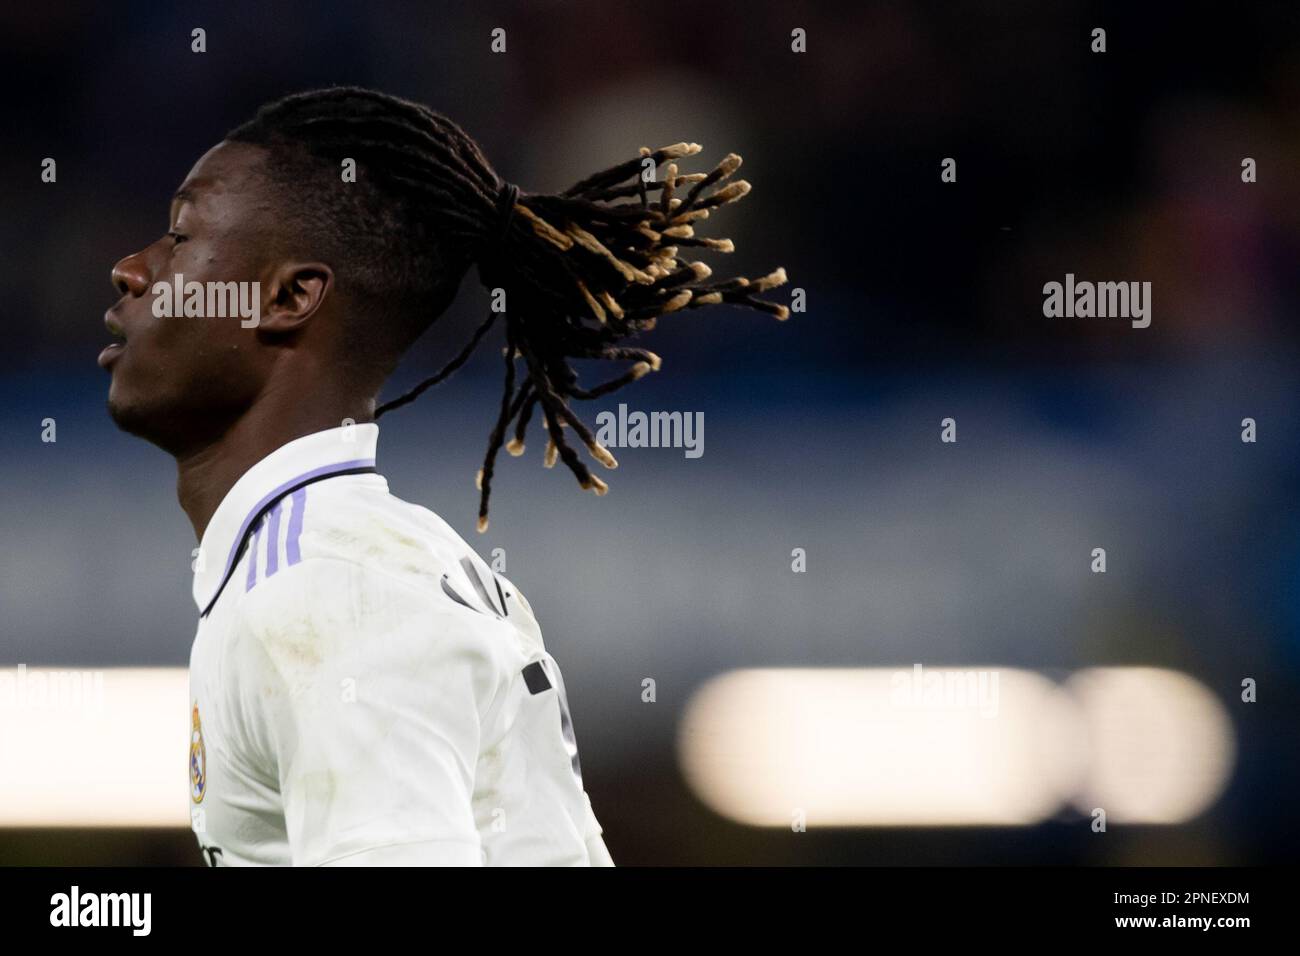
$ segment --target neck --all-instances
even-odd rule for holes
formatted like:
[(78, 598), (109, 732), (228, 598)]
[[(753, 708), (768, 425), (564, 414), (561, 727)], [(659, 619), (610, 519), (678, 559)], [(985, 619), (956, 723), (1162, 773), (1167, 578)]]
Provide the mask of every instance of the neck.
[[(268, 388), (241, 418), (212, 443), (178, 457), (178, 499), (200, 541), (215, 511), (236, 481), (261, 460), (290, 441), (323, 430), (339, 427), (346, 418), (358, 423), (372, 422), (375, 405), (373, 397), (360, 397), (353, 391), (346, 395), (342, 389), (325, 387), (303, 390), (300, 385), (296, 390)], [(308, 403), (301, 400), (304, 393), (313, 396)]]

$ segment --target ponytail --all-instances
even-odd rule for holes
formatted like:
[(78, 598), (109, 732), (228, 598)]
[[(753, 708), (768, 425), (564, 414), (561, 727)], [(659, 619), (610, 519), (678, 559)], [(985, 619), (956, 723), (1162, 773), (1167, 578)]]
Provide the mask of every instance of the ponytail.
[[(751, 191), (745, 180), (730, 181), (742, 159), (732, 152), (709, 173), (681, 173), (677, 161), (701, 152), (699, 144), (681, 143), (650, 151), (587, 177), (557, 195), (525, 193), (496, 175), (473, 140), (453, 122), (423, 106), (367, 90), (346, 88), (299, 94), (263, 108), (255, 119), (229, 136), (266, 145), (302, 144), (317, 158), (363, 152), (377, 181), (375, 202), (427, 209), (426, 220), (411, 225), (418, 236), (435, 235), (460, 253), (442, 256), (448, 272), (459, 262), (476, 264), (483, 286), (504, 292), (504, 309), (491, 312), (449, 364), (399, 397), (378, 406), (375, 418), (411, 402), (462, 366), (498, 320), (505, 326), (503, 395), (476, 483), (480, 491), (478, 531), (486, 530), (494, 466), (501, 447), (514, 457), (523, 454), (528, 427), (540, 408), (540, 426), (547, 434), (544, 465), (562, 461), (583, 488), (602, 496), (607, 490), (564, 434), (568, 428), (593, 459), (609, 470), (618, 464), (573, 410), (570, 401), (603, 397), (661, 367), (657, 354), (628, 344), (654, 327), (660, 315), (727, 303), (788, 319), (789, 309), (759, 296), (787, 281), (783, 268), (760, 278), (714, 279), (708, 264), (688, 257), (707, 251), (730, 253), (734, 247), (731, 239), (696, 236), (696, 225)], [(631, 364), (609, 381), (583, 388), (571, 363), (580, 358)], [(437, 289), (447, 288), (447, 276), (439, 276)]]

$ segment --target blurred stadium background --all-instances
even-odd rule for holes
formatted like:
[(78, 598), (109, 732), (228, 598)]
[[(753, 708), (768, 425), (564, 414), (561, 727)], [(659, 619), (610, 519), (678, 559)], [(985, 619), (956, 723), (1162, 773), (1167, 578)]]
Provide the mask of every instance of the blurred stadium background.
[[(663, 321), (649, 341), (666, 367), (619, 397), (637, 409), (705, 412), (705, 455), (692, 461), (676, 449), (623, 449), (609, 496), (596, 500), (530, 456), (500, 469), (490, 534), (475, 539), (473, 477), (498, 398), (493, 350), (382, 427), (379, 462), (396, 494), (435, 509), (484, 552), (504, 548), (507, 574), (528, 594), (568, 684), (588, 790), (619, 864), (1252, 864), (1294, 857), (1300, 630), (1296, 308), (1300, 303), (1300, 35), (1294, 3), (1150, 6), (1021, 2), (982, 5), (711, 3), (8, 5), (0, 15), (7, 95), (0, 292), (7, 342), (0, 354), (0, 530), (0, 863), (200, 864), (187, 824), (185, 675), (196, 615), (189, 594), (191, 536), (165, 455), (116, 432), (103, 410), (107, 379), (96, 366), (112, 263), (164, 231), (169, 196), (196, 157), (264, 100), (307, 87), (355, 82), (422, 100), (463, 124), (503, 175), (532, 191), (556, 190), (645, 146), (692, 139), (705, 145), (695, 171), (736, 150), (756, 191), (718, 224), (739, 246), (714, 268), (754, 275), (784, 264), (810, 308), (784, 325), (746, 312), (716, 312)], [(1042, 285), (1070, 272), (1087, 279), (1152, 281), (1153, 323), (1042, 317)], [(998, 675), (999, 713), (890, 704), (895, 679), (918, 665)], [(37, 668), (103, 670), (102, 707), (46, 707), (16, 691)], [(440, 364), (487, 305), (471, 274), (455, 307), (414, 350), (398, 385)], [(508, 53), (487, 52), (494, 26), (508, 29)], [(959, 443), (939, 443), (939, 421), (957, 419)], [(38, 181), (43, 157), (58, 159), (58, 184)], [(939, 182), (940, 160), (958, 158), (958, 183)], [(791, 28), (808, 30), (808, 54), (789, 52)], [(1108, 52), (1088, 52), (1094, 26), (1108, 29)], [(207, 29), (207, 54), (190, 53), (191, 28)], [(1107, 574), (1089, 572), (1092, 548), (1107, 549)], [(1258, 161), (1258, 183), (1241, 183), (1242, 158)], [(1258, 443), (1240, 441), (1242, 418), (1258, 421)], [(1094, 806), (1108, 808), (1108, 832), (1091, 831)], [(792, 549), (807, 549), (807, 573), (791, 573)], [(1258, 681), (1258, 703), (1240, 702), (1245, 678)], [(45, 418), (57, 421), (57, 443), (40, 441)], [(791, 829), (796, 807), (808, 813), (808, 833)]]

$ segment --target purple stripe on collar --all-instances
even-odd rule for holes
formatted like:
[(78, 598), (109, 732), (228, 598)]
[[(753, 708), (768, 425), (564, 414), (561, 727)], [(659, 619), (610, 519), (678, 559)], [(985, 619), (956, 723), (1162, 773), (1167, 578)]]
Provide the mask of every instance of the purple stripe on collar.
[(286, 543), (286, 562), (290, 567), (301, 561), (300, 544), (306, 497), (306, 487), (295, 490), (291, 497), (292, 505)]
[(375, 458), (355, 460), (323, 466), (299, 475), (283, 483), (263, 497), (250, 511), (242, 523), (233, 541), (221, 578), (223, 582), (229, 575), (240, 546), (243, 541), (251, 523), (268, 504), (294, 486), (305, 481), (317, 479), (335, 472), (341, 472), (359, 468), (375, 466)]
[(250, 554), (246, 584), (246, 591), (251, 590), (255, 584), (257, 579), (257, 558), (262, 526), (259, 524), (254, 533), (252, 544), (250, 548)]
[(266, 578), (274, 575), (278, 569), (278, 549), (280, 518), (283, 502), (277, 502), (270, 512), (268, 527), (268, 550), (266, 560)]

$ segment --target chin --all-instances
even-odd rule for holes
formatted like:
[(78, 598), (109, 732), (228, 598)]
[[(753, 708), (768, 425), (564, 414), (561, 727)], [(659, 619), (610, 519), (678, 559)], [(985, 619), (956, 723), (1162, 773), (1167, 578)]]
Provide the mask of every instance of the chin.
[(107, 413), (120, 430), (150, 443), (176, 458), (182, 458), (220, 438), (234, 418), (224, 406), (202, 406), (185, 400), (185, 393), (161, 395), (141, 394), (138, 389), (126, 394), (121, 388), (110, 387), (107, 402)]
[(122, 400), (114, 396), (111, 389), (106, 405), (108, 414), (118, 428), (127, 433), (152, 441), (152, 435), (155, 429), (150, 426), (151, 416), (137, 404)]
[(176, 428), (176, 416), (155, 403), (128, 399), (116, 394), (114, 389), (110, 388), (107, 404), (107, 410), (110, 417), (120, 430), (149, 442), (174, 455), (187, 444), (187, 433), (190, 429)]

